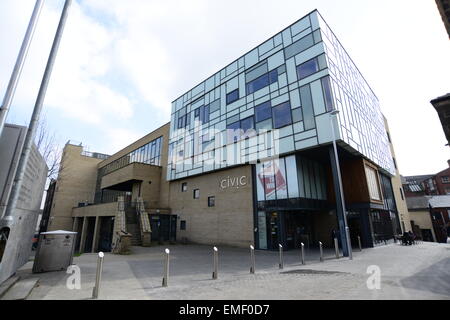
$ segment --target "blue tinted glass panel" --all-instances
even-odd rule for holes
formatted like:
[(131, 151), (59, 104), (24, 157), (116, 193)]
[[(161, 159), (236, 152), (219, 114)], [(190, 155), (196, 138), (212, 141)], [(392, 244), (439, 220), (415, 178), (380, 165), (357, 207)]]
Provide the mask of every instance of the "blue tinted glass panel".
[(227, 94), (226, 99), (226, 103), (229, 104), (239, 99), (239, 90), (237, 89)]
[(232, 143), (238, 141), (240, 137), (240, 121), (227, 125), (227, 141), (228, 143)]
[(241, 129), (245, 132), (250, 129), (254, 129), (254, 117), (252, 116), (245, 119), (241, 120)]
[(317, 58), (312, 59), (304, 63), (299, 65), (297, 68), (297, 74), (299, 79), (301, 79), (305, 78), (318, 71), (319, 71), (319, 67), (318, 63)]
[(305, 130), (309, 130), (315, 128), (315, 123), (313, 105), (311, 94), (310, 87), (309, 85), (306, 85), (300, 88), (300, 94), (303, 111), (304, 125)]
[(330, 83), (330, 79), (327, 75), (327, 77), (321, 79), (322, 86), (325, 100), (326, 111), (330, 111), (334, 109), (333, 101), (333, 98)]
[(204, 122), (202, 123), (207, 123), (209, 122), (209, 118), (210, 112), (209, 113), (210, 107), (208, 106), (210, 105), (204, 107)]
[(278, 70), (276, 69), (269, 72), (269, 84), (270, 84), (274, 83), (278, 81)]
[(292, 118), (291, 113), (290, 102), (286, 102), (272, 108), (273, 120), (274, 129), (275, 128), (279, 128), (283, 127), (292, 123)]
[(259, 122), (268, 119), (272, 117), (271, 105), (270, 101), (268, 101), (266, 102), (256, 106), (255, 108), (255, 112), (256, 122)]
[(269, 85), (269, 74), (264, 74), (264, 75), (248, 83), (247, 82), (246, 88), (247, 94), (250, 94), (265, 87)]

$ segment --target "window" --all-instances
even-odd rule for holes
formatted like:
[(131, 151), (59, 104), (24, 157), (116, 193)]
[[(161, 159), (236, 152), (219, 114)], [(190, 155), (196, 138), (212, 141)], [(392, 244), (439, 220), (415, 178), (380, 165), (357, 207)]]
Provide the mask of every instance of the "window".
[(450, 188), (445, 188), (445, 190), (444, 190), (446, 195), (450, 195)]
[(185, 220), (181, 220), (180, 223), (180, 230), (186, 230), (186, 221)]
[(300, 88), (301, 105), (302, 105), (303, 112), (304, 128), (305, 130), (309, 130), (315, 128), (315, 120), (311, 92), (310, 87), (309, 85), (305, 85)]
[(399, 190), (400, 188), (400, 192), (402, 200), (406, 200), (404, 198), (404, 193), (402, 188), (400, 186)]
[(290, 102), (286, 102), (272, 108), (273, 123), (273, 127), (277, 129), (283, 127), (292, 123), (292, 118), (291, 113)]
[(186, 192), (187, 190), (187, 183), (185, 182), (181, 184), (181, 192)]
[(247, 135), (253, 135), (252, 132), (250, 132), (248, 131), (254, 129), (254, 117), (252, 116), (249, 117), (244, 119), (240, 121), (240, 126), (243, 131), (244, 134), (247, 133)]
[(193, 198), (195, 199), (199, 199), (199, 189), (194, 189), (193, 192)]
[(246, 91), (247, 95), (252, 93), (265, 87), (273, 83), (278, 81), (278, 72), (276, 68), (268, 73), (265, 74), (251, 81), (246, 84)]
[(369, 190), (370, 198), (376, 200), (381, 200), (381, 199), (377, 174), (376, 170), (367, 166), (366, 165), (365, 169), (368, 186)]
[(297, 67), (297, 74), (299, 79), (302, 79), (307, 77), (319, 71), (319, 66), (318, 62), (317, 57), (315, 58), (310, 60), (303, 63), (298, 66)]
[(450, 182), (449, 177), (450, 176), (442, 176), (441, 179), (442, 183), (449, 183)]
[(242, 138), (254, 136), (256, 133), (256, 131), (254, 131), (255, 126), (254, 125), (254, 118), (255, 117), (251, 116), (249, 117), (239, 121), (234, 122), (228, 125), (227, 126), (227, 143), (232, 143), (236, 142)]
[(179, 117), (178, 121), (178, 125), (177, 128), (180, 129), (184, 128), (189, 125), (190, 121), (190, 113), (187, 114), (183, 116)]
[(214, 207), (215, 205), (215, 196), (212, 196), (208, 197), (208, 207)]
[(226, 130), (227, 128), (227, 143), (231, 143), (236, 142), (239, 140), (240, 136), (240, 122), (238, 121), (231, 124), (227, 125)]
[(256, 106), (255, 107), (255, 118), (256, 122), (260, 122), (264, 120), (268, 119), (272, 117), (271, 107), (271, 103), (272, 102), (268, 101), (266, 102), (265, 102)]
[(323, 92), (325, 100), (325, 104), (327, 112), (334, 110), (333, 98), (331, 89), (330, 80), (329, 76), (328, 76), (321, 79), (322, 89), (323, 87)]
[(239, 91), (237, 88), (226, 95), (226, 101), (227, 105), (239, 99)]

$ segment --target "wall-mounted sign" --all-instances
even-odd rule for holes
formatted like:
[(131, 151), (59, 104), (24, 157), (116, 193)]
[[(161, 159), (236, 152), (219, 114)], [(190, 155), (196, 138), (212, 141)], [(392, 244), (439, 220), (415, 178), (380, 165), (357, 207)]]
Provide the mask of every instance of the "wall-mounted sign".
[(223, 179), (220, 181), (220, 185), (221, 189), (234, 188), (239, 188), (244, 186), (247, 185), (248, 181), (247, 176), (233, 177), (228, 176), (228, 177)]

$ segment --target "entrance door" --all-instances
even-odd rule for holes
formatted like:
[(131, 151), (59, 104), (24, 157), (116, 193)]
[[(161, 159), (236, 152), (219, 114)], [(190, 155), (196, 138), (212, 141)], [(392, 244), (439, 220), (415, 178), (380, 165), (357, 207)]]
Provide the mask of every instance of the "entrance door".
[(297, 249), (300, 247), (300, 243), (304, 243), (304, 244), (308, 249), (314, 240), (313, 235), (313, 224), (311, 216), (311, 213), (304, 211), (294, 211), (285, 213), (286, 237), (286, 241), (288, 249)]
[(106, 252), (110, 252), (111, 251), (111, 247), (113, 235), (114, 221), (114, 217), (100, 217), (100, 229), (99, 234), (98, 251)]

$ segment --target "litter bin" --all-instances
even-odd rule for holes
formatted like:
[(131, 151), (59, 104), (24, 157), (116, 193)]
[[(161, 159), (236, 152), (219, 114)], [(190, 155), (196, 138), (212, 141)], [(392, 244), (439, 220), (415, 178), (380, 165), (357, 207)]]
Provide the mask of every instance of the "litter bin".
[(40, 234), (39, 239), (38, 246), (35, 257), (33, 268), (33, 273), (66, 270), (72, 263), (73, 256), (77, 232), (58, 230), (59, 231), (44, 232)]

